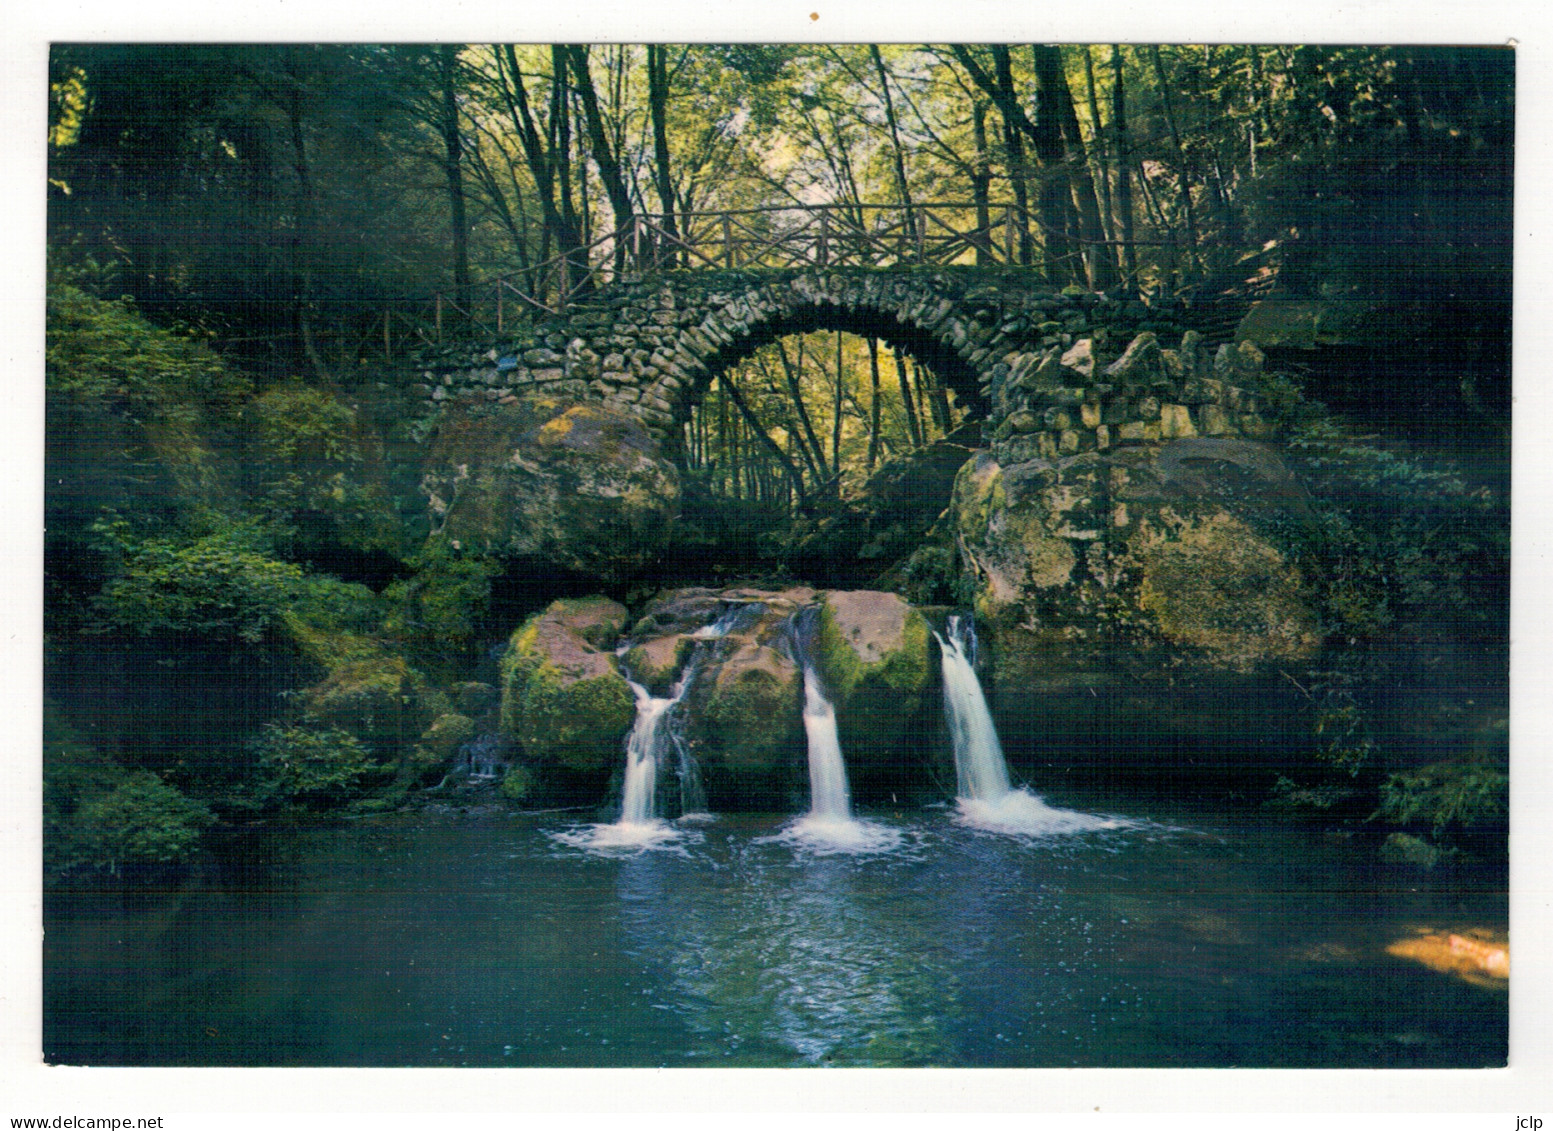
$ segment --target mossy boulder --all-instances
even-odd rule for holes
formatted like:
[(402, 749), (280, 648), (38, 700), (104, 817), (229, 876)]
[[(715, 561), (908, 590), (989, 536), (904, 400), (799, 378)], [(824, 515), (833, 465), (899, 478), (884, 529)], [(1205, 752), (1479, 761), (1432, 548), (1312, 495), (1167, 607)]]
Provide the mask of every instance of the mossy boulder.
[(869, 775), (896, 776), (904, 754), (922, 745), (907, 738), (920, 719), (929, 690), (936, 686), (937, 672), (930, 628), (923, 615), (894, 593), (867, 591), (829, 591), (823, 595), (811, 645), (817, 669), (836, 708), (839, 733), (850, 771), (860, 785)]
[(690, 634), (675, 634), (653, 638), (630, 648), (623, 658), (623, 665), (635, 681), (648, 688), (652, 694), (660, 696), (667, 695), (679, 676), (694, 649), (696, 641)]
[(675, 466), (662, 458), (656, 442), (634, 417), (601, 404), (535, 396), (507, 405), (460, 401), (445, 410), (425, 466), (422, 484), (439, 537), (465, 552), (502, 559), (539, 560), (574, 573), (615, 583), (636, 576), (654, 562), (672, 534), (681, 490)]
[(362, 742), (379, 764), (398, 763), (410, 758), (420, 738), (436, 718), (447, 713), (449, 706), (445, 695), (430, 685), (422, 674), (397, 655), (381, 654), (367, 658), (345, 660), (333, 666), (324, 680), (307, 689), (301, 696), (302, 715), (317, 726), (338, 728)]
[(788, 804), (788, 793), (804, 764), (805, 740), (802, 721), (803, 679), (797, 664), (779, 648), (744, 637), (726, 637), (715, 646), (714, 657), (690, 693), (687, 731), (706, 778), (709, 794), (716, 803), (719, 795), (739, 807), (782, 808)]
[(944, 541), (954, 546), (980, 629), (994, 709), (1014, 757), (1049, 759), (1066, 775), (1177, 772), (1197, 767), (1207, 776), (1265, 771), (1269, 783), (1310, 745), (1311, 702), (1283, 672), (1302, 671), (1322, 653), (1325, 641), (1316, 590), (1289, 546), (1312, 523), (1309, 497), (1273, 447), (1245, 440), (1196, 437), (1003, 464), (990, 452), (980, 452), (960, 471)]
[(528, 760), (599, 782), (619, 765), (622, 741), (635, 718), (634, 696), (609, 650), (627, 622), (627, 609), (603, 597), (555, 601), (541, 613), (528, 619), (512, 636), (501, 666), (501, 724), (503, 733), (519, 742)]
[(450, 712), (438, 716), (419, 737), (406, 762), (406, 775), (418, 779), (440, 776), (456, 758), (461, 747), (475, 737), (476, 726), (473, 720), (462, 714)]

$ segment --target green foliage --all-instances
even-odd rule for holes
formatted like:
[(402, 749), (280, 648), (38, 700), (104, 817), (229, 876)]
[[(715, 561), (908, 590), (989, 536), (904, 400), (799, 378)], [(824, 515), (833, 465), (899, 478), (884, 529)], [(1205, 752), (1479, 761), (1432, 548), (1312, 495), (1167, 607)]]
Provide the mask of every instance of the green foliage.
[(1292, 527), (1283, 533), (1317, 587), (1328, 628), (1353, 643), (1371, 637), (1402, 617), (1428, 613), (1487, 623), (1503, 615), (1509, 551), (1508, 524), (1503, 501), (1486, 488), (1470, 486), (1458, 471), (1385, 449), (1357, 438), (1331, 419), (1309, 419), (1289, 437), (1289, 452), (1318, 499), (1314, 523)]
[(275, 801), (319, 807), (327, 807), (348, 800), (367, 778), (381, 772), (362, 743), (350, 733), (337, 727), (319, 728), (269, 724), (251, 744), (258, 773), (258, 783), (262, 795)]
[(1508, 775), (1494, 766), (1476, 762), (1445, 762), (1390, 776), (1380, 788), (1380, 804), (1374, 816), (1390, 824), (1427, 830), (1434, 839), (1441, 840), (1470, 833), (1492, 832), (1503, 828), (1508, 816)]
[(392, 583), (382, 595), (392, 609), (385, 622), (386, 631), (420, 654), (468, 656), (485, 633), (493, 579), (501, 574), (502, 567), (491, 558), (457, 555), (439, 542), (415, 560), (419, 568), (415, 577)]
[(250, 390), (247, 379), (231, 371), (203, 342), (168, 332), (145, 319), (128, 300), (109, 301), (95, 297), (73, 285), (62, 283), (49, 286), (47, 293), (45, 371), (47, 392), (50, 398), (109, 406), (135, 422), (157, 422), (172, 427), (195, 424), (202, 410), (229, 406)]
[(115, 875), (129, 867), (145, 865), (169, 865), (186, 863), (196, 848), (203, 830), (215, 821), (207, 806), (186, 796), (148, 771), (139, 771), (124, 776), (114, 789), (83, 801), (63, 823), (53, 864), (57, 872), (104, 871)]
[(512, 764), (508, 769), (499, 787), (499, 791), (502, 797), (512, 802), (522, 802), (534, 792), (537, 783), (533, 771), (522, 764)]
[(105, 586), (98, 603), (108, 626), (143, 635), (154, 633), (203, 633), (257, 643), (286, 613), (303, 587), (303, 572), (298, 566), (273, 559), (262, 550), (262, 543), (251, 529), (238, 528), (187, 542), (160, 538), (148, 539), (128, 546), (123, 571)]
[(1317, 705), (1314, 728), (1317, 744), (1315, 755), (1318, 762), (1351, 778), (1357, 777), (1371, 762), (1376, 749), (1367, 729), (1364, 714), (1354, 693), (1360, 681), (1355, 675), (1339, 670), (1311, 672), (1312, 681), (1309, 690)]
[(248, 479), (250, 504), (304, 554), (321, 552), (332, 542), (357, 550), (400, 551), (405, 539), (385, 489), (368, 474), (364, 435), (356, 410), (327, 391), (292, 381), (273, 387), (244, 406), (241, 416), (247, 428), (245, 468)]

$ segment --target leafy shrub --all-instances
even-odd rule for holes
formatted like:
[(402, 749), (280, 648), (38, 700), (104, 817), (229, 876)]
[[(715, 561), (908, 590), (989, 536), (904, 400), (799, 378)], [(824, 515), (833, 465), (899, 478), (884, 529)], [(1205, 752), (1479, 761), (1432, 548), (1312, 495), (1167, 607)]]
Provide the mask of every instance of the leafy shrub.
[(122, 572), (105, 586), (98, 603), (112, 626), (144, 635), (157, 632), (198, 633), (237, 638), (248, 643), (257, 643), (293, 602), (304, 576), (300, 567), (268, 557), (249, 528), (235, 528), (187, 542), (156, 537), (135, 544), (128, 553)]
[(491, 598), (492, 580), (500, 574), (502, 567), (488, 558), (458, 556), (437, 545), (414, 562), (420, 568), (415, 577), (391, 584), (382, 595), (394, 608), (385, 621), (385, 628), (418, 651), (431, 655), (445, 655), (452, 650), (465, 654), (476, 645), (482, 633)]
[(321, 729), (268, 724), (253, 742), (261, 792), (268, 798), (285, 803), (296, 803), (323, 807), (344, 801), (357, 791), (364, 779), (381, 772), (362, 743), (347, 731), (333, 727)]
[(187, 797), (148, 771), (139, 771), (128, 775), (110, 792), (82, 802), (64, 825), (56, 866), (61, 871), (102, 870), (114, 875), (133, 866), (182, 864), (187, 861), (198, 844), (202, 831), (216, 820), (206, 805)]
[(1391, 775), (1381, 788), (1377, 818), (1396, 825), (1425, 829), (1437, 840), (1463, 834), (1495, 831), (1503, 825), (1508, 815), (1508, 774), (1488, 764), (1445, 762)]

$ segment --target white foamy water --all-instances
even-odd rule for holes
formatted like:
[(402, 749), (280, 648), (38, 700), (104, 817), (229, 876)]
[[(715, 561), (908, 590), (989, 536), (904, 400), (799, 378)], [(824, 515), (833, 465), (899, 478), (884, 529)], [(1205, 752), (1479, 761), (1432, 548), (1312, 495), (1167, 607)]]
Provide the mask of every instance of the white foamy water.
[(962, 618), (952, 615), (947, 622), (948, 639), (935, 635), (941, 647), (945, 710), (953, 745), (957, 777), (956, 821), (966, 826), (999, 833), (1036, 837), (1127, 827), (1128, 821), (1052, 807), (1026, 788), (1012, 788), (1003, 751), (973, 663), (975, 644), (974, 629)]
[(998, 799), (991, 801), (961, 797), (956, 802), (956, 822), (965, 826), (993, 832), (1032, 837), (1062, 835), (1089, 831), (1130, 827), (1131, 822), (1118, 818), (1102, 816), (1050, 806), (1035, 794), (1021, 788), (1011, 790)]
[(867, 854), (888, 853), (900, 847), (904, 838), (898, 829), (849, 816), (837, 818), (810, 813), (794, 820), (773, 836), (760, 838), (762, 842), (779, 843), (812, 855)]
[(571, 847), (594, 850), (645, 849), (674, 843), (683, 836), (682, 830), (656, 816), (656, 785), (660, 762), (669, 754), (674, 739), (669, 724), (669, 713), (684, 694), (694, 667), (692, 660), (666, 698), (653, 697), (643, 685), (627, 679), (636, 699), (636, 716), (626, 742), (626, 762), (622, 792), (621, 818), (613, 824), (598, 824), (552, 833), (553, 840)]

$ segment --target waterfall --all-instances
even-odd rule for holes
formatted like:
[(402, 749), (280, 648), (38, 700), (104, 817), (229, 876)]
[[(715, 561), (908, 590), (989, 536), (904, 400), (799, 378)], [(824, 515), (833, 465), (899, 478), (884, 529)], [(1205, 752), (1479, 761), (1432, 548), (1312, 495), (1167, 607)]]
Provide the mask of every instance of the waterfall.
[(881, 852), (895, 848), (902, 840), (898, 831), (870, 821), (859, 820), (852, 815), (848, 781), (840, 741), (835, 710), (825, 691), (809, 649), (819, 611), (818, 606), (810, 606), (796, 614), (790, 624), (788, 642), (803, 671), (805, 697), (803, 720), (807, 742), (810, 789), (810, 809), (806, 815), (791, 823), (775, 838), (819, 854)]
[(699, 647), (692, 655), (666, 698), (654, 697), (646, 687), (626, 677), (635, 697), (636, 713), (625, 743), (626, 760), (620, 817), (614, 824), (598, 824), (551, 834), (555, 839), (570, 846), (589, 849), (643, 848), (680, 839), (681, 832), (657, 815), (656, 799), (659, 771), (671, 756), (676, 758), (683, 812), (703, 818), (704, 800), (694, 760), (685, 748), (675, 725), (675, 709), (693, 681), (702, 654)]
[(649, 824), (656, 819), (655, 798), (659, 758), (664, 738), (669, 737), (664, 724), (666, 714), (678, 698), (653, 698), (645, 687), (631, 680), (627, 680), (636, 698), (636, 715), (626, 743), (626, 763), (620, 824), (626, 826)]
[(839, 736), (834, 708), (822, 690), (819, 679), (811, 664), (804, 664), (805, 701), (803, 720), (807, 738), (811, 795), (810, 815), (816, 819), (842, 822), (851, 820), (850, 792), (840, 746)]
[(941, 650), (945, 711), (953, 741), (959, 798), (992, 803), (999, 801), (1011, 792), (1006, 762), (998, 735), (973, 665), (976, 643), (973, 624), (967, 619), (951, 615), (947, 624), (948, 640), (938, 637)]
[(1049, 806), (1026, 788), (1012, 788), (1002, 746), (974, 666), (976, 639), (972, 620), (951, 615), (946, 624), (947, 639), (934, 632), (941, 651), (945, 713), (951, 737), (956, 768), (958, 817), (961, 823), (986, 830), (1017, 835), (1048, 835), (1122, 826), (1127, 822)]

